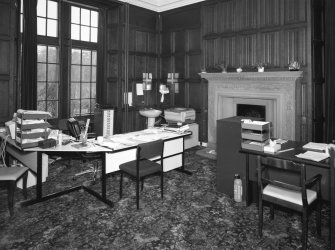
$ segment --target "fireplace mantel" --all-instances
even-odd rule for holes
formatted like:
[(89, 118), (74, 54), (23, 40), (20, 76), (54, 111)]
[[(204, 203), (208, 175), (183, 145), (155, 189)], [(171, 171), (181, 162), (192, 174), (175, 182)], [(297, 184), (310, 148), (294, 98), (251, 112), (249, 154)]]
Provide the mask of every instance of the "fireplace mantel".
[(249, 104), (262, 105), (266, 106), (267, 119), (273, 123), (273, 136), (284, 139), (299, 140), (301, 131), (301, 114), (302, 110), (301, 97), (301, 82), (303, 75), (303, 71), (278, 71), (274, 72), (265, 72), (261, 73), (257, 72), (227, 73), (199, 73), (201, 77), (208, 80), (208, 146), (216, 148), (216, 121), (218, 120), (236, 115), (236, 103), (245, 103)]

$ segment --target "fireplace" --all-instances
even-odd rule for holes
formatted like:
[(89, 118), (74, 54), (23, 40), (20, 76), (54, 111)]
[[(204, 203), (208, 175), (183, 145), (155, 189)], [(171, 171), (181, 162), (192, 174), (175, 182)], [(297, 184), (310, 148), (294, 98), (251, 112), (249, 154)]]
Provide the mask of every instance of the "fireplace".
[(216, 120), (238, 115), (238, 105), (255, 106), (261, 106), (264, 111), (265, 120), (272, 122), (272, 136), (278, 138), (296, 140), (300, 140), (301, 126), (301, 87), (302, 71), (279, 71), (277, 72), (268, 72), (260, 73), (256, 72), (234, 73), (200, 73), (201, 77), (208, 80), (208, 146), (212, 148), (216, 148)]
[(244, 104), (238, 103), (236, 107), (236, 114), (237, 116), (250, 117), (260, 118), (264, 120), (265, 122), (266, 118), (265, 112), (266, 110), (266, 106), (260, 105)]

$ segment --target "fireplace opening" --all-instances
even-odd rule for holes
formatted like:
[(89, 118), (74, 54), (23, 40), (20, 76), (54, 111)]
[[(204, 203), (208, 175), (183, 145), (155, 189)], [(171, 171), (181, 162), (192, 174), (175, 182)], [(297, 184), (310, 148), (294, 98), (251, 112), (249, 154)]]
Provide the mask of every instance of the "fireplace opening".
[(237, 104), (237, 108), (236, 110), (237, 116), (253, 117), (258, 118), (262, 118), (265, 122), (266, 118), (266, 107), (263, 105), (244, 104)]

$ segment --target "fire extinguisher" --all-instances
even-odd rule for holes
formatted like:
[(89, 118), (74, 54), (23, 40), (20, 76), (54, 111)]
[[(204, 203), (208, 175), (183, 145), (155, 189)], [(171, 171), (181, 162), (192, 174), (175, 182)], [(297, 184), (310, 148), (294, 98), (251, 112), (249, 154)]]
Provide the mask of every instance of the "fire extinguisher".
[(242, 185), (242, 181), (239, 175), (240, 174), (235, 174), (234, 181), (234, 198), (235, 202), (242, 202), (242, 196), (243, 190)]

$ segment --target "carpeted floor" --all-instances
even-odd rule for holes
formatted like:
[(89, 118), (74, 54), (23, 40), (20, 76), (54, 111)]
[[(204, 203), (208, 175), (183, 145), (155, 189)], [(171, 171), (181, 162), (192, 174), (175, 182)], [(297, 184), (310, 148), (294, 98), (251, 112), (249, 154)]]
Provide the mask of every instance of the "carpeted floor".
[[(118, 175), (111, 176), (108, 180), (107, 196), (116, 203), (112, 209), (86, 192), (79, 191), (42, 203), (23, 208), (18, 205), (22, 197), (21, 192), (16, 192), (16, 204), (14, 217), (9, 217), (5, 190), (0, 190), (0, 249), (200, 249), (296, 249), (301, 248), (301, 225), (299, 216), (276, 210), (274, 221), (269, 220), (269, 209), (265, 210), (263, 237), (259, 239), (257, 231), (257, 208), (255, 203), (248, 207), (236, 203), (230, 198), (215, 191), (216, 161), (195, 154), (201, 147), (197, 147), (187, 152), (185, 161), (187, 169), (194, 174), (189, 176), (176, 171), (165, 172), (165, 195), (163, 201), (160, 197), (159, 177), (153, 177), (146, 180), (140, 200), (140, 210), (136, 211), (135, 196), (135, 186), (133, 181), (127, 179), (124, 183), (124, 196), (123, 200), (118, 201), (119, 182)], [(82, 182), (89, 184), (88, 175), (72, 180), (73, 174), (83, 167), (79, 161), (73, 161), (74, 165), (70, 168), (59, 162), (50, 167), (50, 172), (48, 180), (45, 184), (44, 192), (50, 192)], [(323, 209), (322, 232), (322, 237), (318, 239), (315, 228), (314, 215), (310, 221), (308, 245), (309, 249), (329, 249), (329, 208), (326, 204)], [(28, 195), (32, 198), (35, 193), (34, 189), (30, 187)], [(93, 189), (100, 190), (100, 183), (96, 183)]]

